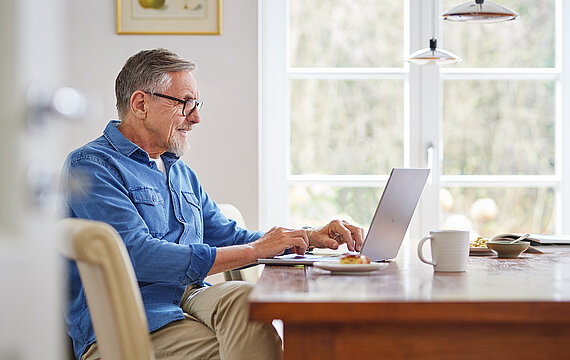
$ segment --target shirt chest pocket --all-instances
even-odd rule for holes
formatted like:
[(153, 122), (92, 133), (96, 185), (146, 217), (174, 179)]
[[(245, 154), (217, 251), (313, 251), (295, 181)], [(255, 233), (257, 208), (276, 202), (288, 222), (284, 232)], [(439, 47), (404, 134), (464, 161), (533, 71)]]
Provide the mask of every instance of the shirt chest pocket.
[(198, 199), (193, 193), (189, 192), (181, 191), (183, 199), (181, 206), (182, 206), (181, 212), (184, 219), (187, 224), (191, 226), (194, 226), (196, 235), (198, 236), (202, 236), (202, 219), (201, 210)]
[(130, 189), (130, 194), (134, 204), (149, 229), (150, 234), (154, 237), (160, 238), (165, 235), (168, 229), (167, 215), (163, 197), (158, 190), (152, 188), (143, 188)]

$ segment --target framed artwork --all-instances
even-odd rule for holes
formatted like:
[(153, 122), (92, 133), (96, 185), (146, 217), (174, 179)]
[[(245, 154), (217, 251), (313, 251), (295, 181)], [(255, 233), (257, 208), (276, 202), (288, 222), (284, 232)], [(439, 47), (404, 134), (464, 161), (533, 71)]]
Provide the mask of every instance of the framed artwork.
[(202, 34), (217, 35), (221, 34), (222, 14), (222, 0), (117, 0), (117, 34)]

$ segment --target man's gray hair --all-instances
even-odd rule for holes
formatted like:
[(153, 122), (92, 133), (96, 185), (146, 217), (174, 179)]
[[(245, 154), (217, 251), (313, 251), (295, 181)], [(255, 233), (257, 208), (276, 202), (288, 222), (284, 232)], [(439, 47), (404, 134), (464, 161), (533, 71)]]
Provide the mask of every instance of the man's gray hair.
[(162, 92), (170, 85), (171, 77), (167, 74), (170, 72), (187, 71), (191, 71), (195, 69), (195, 64), (187, 60), (181, 58), (176, 54), (166, 49), (158, 48), (160, 49), (144, 50), (139, 52), (128, 59), (116, 79), (115, 85), (116, 105), (118, 111), (119, 119), (124, 119), (130, 107), (130, 99), (133, 93), (138, 90), (150, 92)]

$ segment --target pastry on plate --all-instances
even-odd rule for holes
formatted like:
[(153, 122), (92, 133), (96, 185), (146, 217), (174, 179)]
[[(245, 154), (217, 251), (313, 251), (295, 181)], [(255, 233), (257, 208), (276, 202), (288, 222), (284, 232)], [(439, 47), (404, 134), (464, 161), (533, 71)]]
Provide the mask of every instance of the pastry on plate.
[(340, 260), (340, 264), (370, 264), (370, 260), (367, 256), (363, 255), (344, 255)]

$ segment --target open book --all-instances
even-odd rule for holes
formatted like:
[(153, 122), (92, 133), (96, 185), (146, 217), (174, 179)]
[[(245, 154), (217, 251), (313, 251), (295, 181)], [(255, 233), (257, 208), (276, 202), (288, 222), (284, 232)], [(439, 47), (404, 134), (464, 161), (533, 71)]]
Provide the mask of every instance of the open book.
[[(547, 235), (535, 234), (531, 234), (523, 241), (530, 241), (532, 245), (538, 245), (561, 244), (570, 245), (570, 235)], [(517, 234), (512, 233), (508, 234), (503, 234), (495, 236), (492, 240), (514, 240), (518, 238), (524, 234)]]

